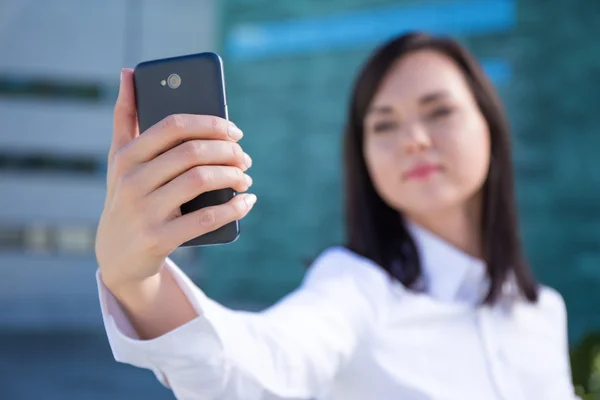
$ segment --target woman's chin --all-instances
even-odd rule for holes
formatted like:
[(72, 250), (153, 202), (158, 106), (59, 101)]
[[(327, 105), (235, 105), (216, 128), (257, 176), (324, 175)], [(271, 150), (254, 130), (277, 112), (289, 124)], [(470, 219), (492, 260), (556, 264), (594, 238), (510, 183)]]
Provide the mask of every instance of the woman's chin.
[(440, 193), (429, 193), (426, 195), (415, 196), (408, 201), (403, 201), (402, 204), (397, 204), (396, 209), (407, 215), (434, 215), (443, 213), (456, 208), (462, 202), (457, 199), (457, 196), (453, 196), (449, 193)]

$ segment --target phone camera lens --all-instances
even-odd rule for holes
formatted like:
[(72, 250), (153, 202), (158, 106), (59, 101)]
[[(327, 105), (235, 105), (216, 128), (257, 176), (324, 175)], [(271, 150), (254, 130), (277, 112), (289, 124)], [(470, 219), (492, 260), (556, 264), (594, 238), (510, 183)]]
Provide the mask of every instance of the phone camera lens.
[(168, 77), (167, 81), (168, 85), (171, 89), (175, 89), (179, 87), (181, 83), (181, 77), (177, 74), (172, 74)]

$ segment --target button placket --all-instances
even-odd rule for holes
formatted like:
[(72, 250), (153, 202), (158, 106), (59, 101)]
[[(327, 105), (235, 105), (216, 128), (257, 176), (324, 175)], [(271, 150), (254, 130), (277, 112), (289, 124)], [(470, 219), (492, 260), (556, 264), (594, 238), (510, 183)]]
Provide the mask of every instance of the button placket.
[(525, 400), (523, 396), (520, 392), (511, 378), (510, 369), (506, 362), (506, 357), (496, 337), (497, 334), (494, 328), (494, 318), (493, 311), (485, 307), (477, 310), (477, 322), (479, 331), (485, 351), (485, 356), (489, 374), (496, 390), (499, 399), (506, 400)]

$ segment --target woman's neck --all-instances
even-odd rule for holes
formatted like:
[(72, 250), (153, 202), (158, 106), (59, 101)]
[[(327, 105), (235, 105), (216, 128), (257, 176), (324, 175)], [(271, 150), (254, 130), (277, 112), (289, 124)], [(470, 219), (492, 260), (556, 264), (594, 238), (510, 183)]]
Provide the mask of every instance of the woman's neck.
[(424, 215), (406, 215), (405, 217), (411, 221), (419, 225), (438, 236), (452, 245), (468, 254), (477, 258), (483, 258), (483, 245), (481, 236), (482, 218), (482, 200), (477, 196), (466, 204), (456, 209), (449, 209), (434, 213), (428, 213)]

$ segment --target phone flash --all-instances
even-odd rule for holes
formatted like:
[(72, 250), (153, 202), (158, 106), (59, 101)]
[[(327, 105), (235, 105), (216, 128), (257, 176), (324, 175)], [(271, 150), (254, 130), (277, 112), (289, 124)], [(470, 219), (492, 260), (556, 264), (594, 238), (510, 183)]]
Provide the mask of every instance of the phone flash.
[(161, 86), (166, 86), (166, 80), (162, 80), (161, 82)]

